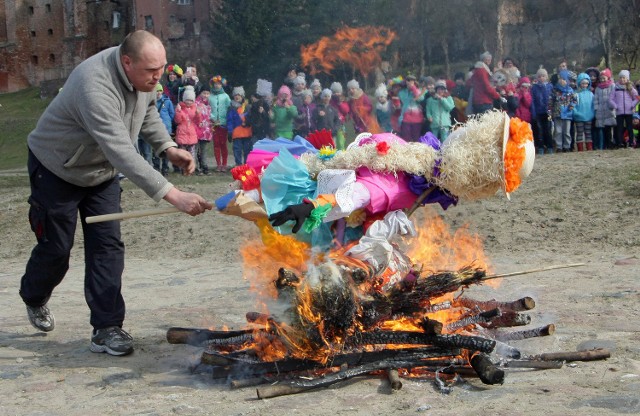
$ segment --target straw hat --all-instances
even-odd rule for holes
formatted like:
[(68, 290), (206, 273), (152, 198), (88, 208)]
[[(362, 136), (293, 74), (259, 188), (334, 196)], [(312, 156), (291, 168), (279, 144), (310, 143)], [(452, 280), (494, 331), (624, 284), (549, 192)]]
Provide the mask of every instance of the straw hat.
[[(437, 184), (459, 198), (473, 200), (493, 196), (497, 191), (502, 190), (509, 196), (506, 190), (505, 168), (504, 161), (510, 134), (510, 119), (507, 114), (499, 111), (491, 111), (479, 116), (472, 117), (462, 126), (451, 133), (441, 147), (440, 176), (433, 179)], [(524, 144), (525, 154), (524, 161), (518, 173), (520, 179), (526, 178), (532, 170), (535, 156), (534, 146), (532, 140), (527, 140)]]

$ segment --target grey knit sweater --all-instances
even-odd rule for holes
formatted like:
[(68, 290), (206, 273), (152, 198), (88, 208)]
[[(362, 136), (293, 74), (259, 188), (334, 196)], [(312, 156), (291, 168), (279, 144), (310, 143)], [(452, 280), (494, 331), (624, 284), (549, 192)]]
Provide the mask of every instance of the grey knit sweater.
[(76, 185), (86, 187), (98, 185), (114, 177), (119, 171), (156, 201), (161, 200), (173, 186), (158, 172), (153, 169), (137, 152), (134, 144), (140, 134), (150, 143), (156, 154), (175, 146), (159, 116), (156, 106), (156, 92), (136, 92), (125, 74), (120, 61), (120, 47), (114, 47), (105, 50), (85, 60), (73, 70), (60, 93), (54, 98), (39, 120), (36, 127), (28, 136), (28, 146), (44, 166), (63, 180)]

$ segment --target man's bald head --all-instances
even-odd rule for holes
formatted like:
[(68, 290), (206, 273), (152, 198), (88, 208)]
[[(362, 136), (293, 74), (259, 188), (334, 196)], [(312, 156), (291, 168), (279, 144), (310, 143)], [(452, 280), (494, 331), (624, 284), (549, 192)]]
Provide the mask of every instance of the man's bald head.
[(127, 35), (122, 44), (120, 50), (121, 54), (120, 58), (125, 72), (129, 80), (137, 90), (146, 92), (153, 91), (163, 72), (166, 64), (166, 52), (162, 43), (158, 38), (149, 32), (142, 30), (138, 30)]
[(155, 49), (160, 48), (164, 50), (162, 43), (156, 36), (149, 32), (144, 30), (138, 30), (127, 35), (121, 45), (121, 55), (126, 55), (130, 57), (135, 61), (141, 58), (142, 54), (148, 49)]

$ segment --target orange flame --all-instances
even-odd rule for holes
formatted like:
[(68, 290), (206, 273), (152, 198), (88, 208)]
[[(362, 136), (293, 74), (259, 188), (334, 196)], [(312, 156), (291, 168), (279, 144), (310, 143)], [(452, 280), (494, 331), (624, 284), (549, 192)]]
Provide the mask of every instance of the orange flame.
[(368, 26), (357, 28), (352, 28), (345, 26), (337, 31), (333, 37), (323, 37), (315, 43), (307, 46), (301, 46), (301, 55), (302, 65), (308, 68), (312, 76), (321, 71), (328, 74), (334, 69), (338, 62), (343, 62), (358, 71), (365, 77), (382, 61), (381, 54), (396, 37), (396, 33), (385, 27), (378, 27)]
[[(324, 362), (343, 348), (343, 337), (351, 335), (356, 331), (366, 331), (376, 329), (414, 331), (424, 331), (421, 323), (425, 317), (436, 320), (444, 325), (459, 319), (469, 311), (458, 306), (436, 311), (427, 310), (408, 316), (379, 323), (376, 328), (353, 327), (340, 335), (325, 332), (325, 319), (314, 306), (313, 290), (303, 283), (295, 287), (295, 302), (287, 306), (294, 307), (297, 324), (272, 320), (259, 323), (265, 331), (257, 331), (253, 344), (249, 346), (263, 361), (272, 361), (288, 357), (311, 359)], [(243, 246), (241, 250), (245, 267), (245, 276), (251, 283), (251, 287), (257, 290), (263, 301), (260, 307), (268, 316), (267, 303), (279, 297), (274, 283), (279, 267), (286, 267), (303, 279), (310, 263), (330, 260), (340, 267), (367, 269), (367, 265), (361, 261), (345, 256), (346, 247), (339, 248), (312, 258), (309, 246), (289, 236), (280, 235), (266, 223), (258, 222), (264, 244), (252, 241)], [(429, 278), (430, 274), (445, 270), (459, 270), (469, 265), (486, 270), (489, 265), (478, 236), (472, 235), (466, 226), (452, 233), (441, 217), (431, 208), (421, 210), (422, 225), (418, 227), (418, 235), (409, 241), (407, 253), (414, 263), (423, 265), (421, 278)], [(453, 299), (453, 292), (435, 299), (429, 299), (428, 303), (432, 305)], [(307, 338), (309, 329), (314, 330), (317, 337), (314, 341)], [(348, 287), (349, 291), (355, 296), (362, 288)], [(399, 348), (403, 345), (394, 345), (389, 348)]]

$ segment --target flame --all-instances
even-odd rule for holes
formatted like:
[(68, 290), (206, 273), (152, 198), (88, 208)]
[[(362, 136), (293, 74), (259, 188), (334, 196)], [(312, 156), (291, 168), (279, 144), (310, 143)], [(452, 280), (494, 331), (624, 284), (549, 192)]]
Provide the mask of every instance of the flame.
[(313, 44), (306, 46), (301, 46), (301, 57), (302, 65), (308, 68), (311, 75), (315, 75), (319, 72), (330, 74), (339, 62), (345, 63), (361, 73), (364, 78), (382, 61), (381, 54), (396, 38), (396, 33), (385, 27), (379, 27), (367, 26), (356, 28), (345, 26), (337, 31), (333, 37), (323, 37)]
[[(288, 357), (310, 359), (325, 363), (333, 355), (342, 351), (345, 339), (356, 333), (380, 329), (424, 332), (423, 322), (426, 318), (440, 322), (443, 327), (468, 315), (469, 309), (451, 306), (454, 292), (425, 301), (424, 310), (409, 316), (398, 317), (382, 315), (381, 320), (370, 327), (365, 327), (362, 302), (374, 291), (382, 290), (371, 281), (355, 282), (351, 273), (350, 278), (344, 278), (344, 271), (357, 269), (370, 278), (373, 271), (363, 261), (346, 256), (349, 247), (339, 247), (322, 254), (312, 254), (309, 246), (290, 236), (279, 235), (267, 222), (257, 221), (262, 237), (262, 244), (254, 239), (246, 243), (240, 250), (244, 261), (244, 276), (259, 296), (257, 308), (266, 316), (251, 322), (259, 327), (252, 344), (243, 346), (252, 350), (264, 361), (274, 361)], [(427, 279), (434, 273), (450, 270), (457, 271), (469, 266), (487, 271), (489, 263), (483, 251), (480, 238), (470, 233), (466, 226), (452, 232), (449, 227), (435, 211), (427, 208), (422, 210), (421, 224), (417, 229), (417, 236), (408, 241), (406, 252), (413, 262), (421, 265), (420, 279)], [(353, 301), (354, 307), (348, 311), (355, 313), (352, 326), (345, 328), (330, 325), (331, 318), (340, 321), (340, 313), (336, 314), (334, 308), (339, 308), (342, 301)], [(300, 278), (283, 297), (274, 283), (282, 266)], [(272, 306), (288, 312), (280, 315)], [(428, 309), (436, 304), (445, 306), (440, 308)], [(387, 348), (399, 348), (408, 346), (394, 345)], [(462, 332), (463, 327), (450, 332)], [(331, 264), (322, 269), (322, 264)], [(326, 294), (331, 295), (326, 299), (322, 299)]]
[(422, 226), (418, 228), (418, 236), (412, 240), (406, 253), (416, 262), (422, 264), (425, 269), (433, 272), (441, 270), (458, 270), (469, 265), (486, 270), (490, 272), (489, 260), (484, 253), (482, 242), (479, 236), (471, 234), (466, 224), (452, 233), (450, 228), (436, 212), (428, 206), (421, 210), (422, 216)]

